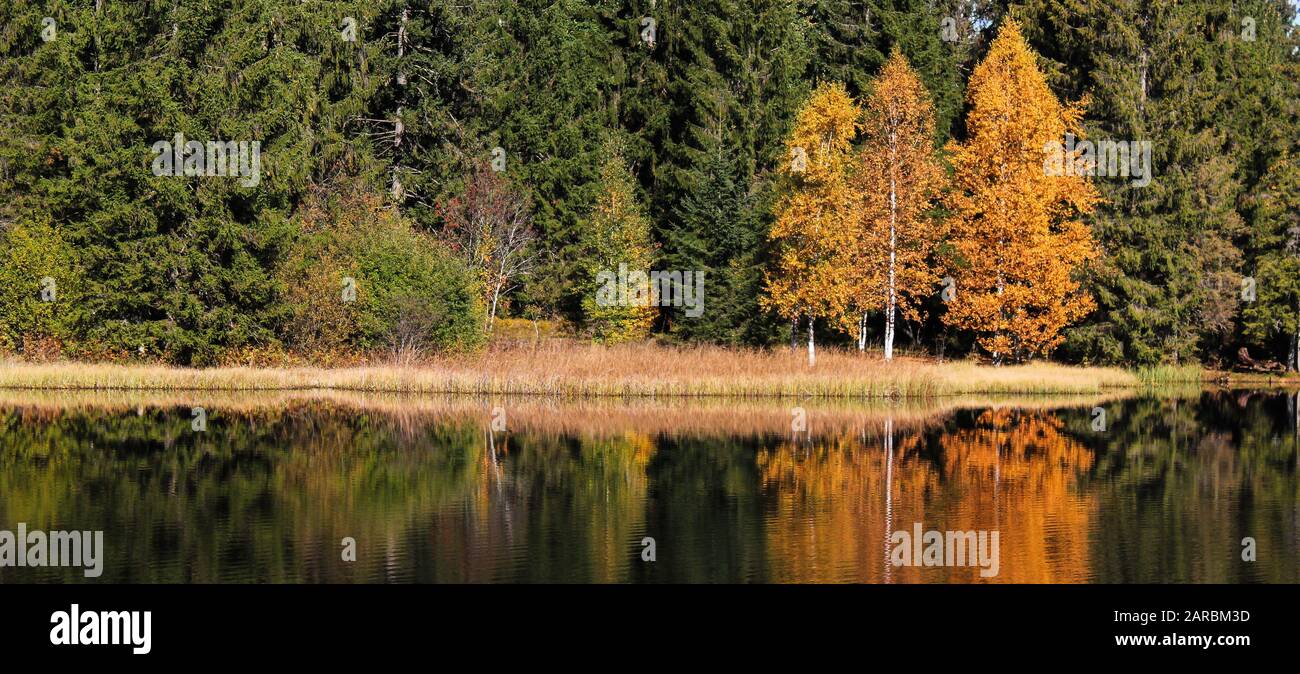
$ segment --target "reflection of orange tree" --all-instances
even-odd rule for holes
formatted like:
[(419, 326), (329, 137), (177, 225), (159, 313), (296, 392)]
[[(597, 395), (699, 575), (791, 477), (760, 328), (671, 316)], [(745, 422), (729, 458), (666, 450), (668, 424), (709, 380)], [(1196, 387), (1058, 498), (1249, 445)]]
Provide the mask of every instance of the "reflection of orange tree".
[(912, 453), (921, 436), (914, 432), (897, 442), (891, 459), (879, 439), (869, 441), (857, 434), (844, 434), (806, 442), (784, 442), (757, 455), (763, 491), (772, 495), (780, 516), (769, 518), (766, 528), (769, 567), (772, 582), (884, 582), (898, 576), (898, 570), (885, 568), (886, 544), (890, 532), (898, 520), (886, 514), (886, 481), (892, 481), (894, 500), (888, 504), (897, 511), (900, 494), (919, 504), (925, 493), (940, 488), (938, 474), (920, 459), (901, 462), (899, 456)]
[(1093, 455), (1085, 446), (1062, 434), (1062, 422), (1048, 413), (992, 410), (980, 414), (973, 427), (940, 434), (941, 458), (937, 465), (922, 454), (922, 433), (898, 433), (891, 453), (883, 439), (846, 435), (800, 443), (784, 443), (758, 456), (764, 492), (772, 494), (781, 515), (770, 519), (766, 531), (772, 580), (819, 582), (980, 582), (977, 568), (934, 568), (896, 567), (886, 564), (889, 534), (921, 522), (926, 530), (1000, 530), (1001, 565), (996, 582), (1082, 582), (1087, 580), (1088, 524), (1095, 509), (1091, 499), (1075, 492), (1074, 483), (1093, 463)]
[(1088, 581), (1089, 524), (1096, 511), (1095, 499), (1076, 490), (1077, 482), (1094, 464), (1093, 451), (1062, 432), (1063, 422), (1051, 413), (994, 408), (981, 414), (973, 426), (942, 435), (944, 481), (952, 483), (938, 503), (947, 516), (943, 529), (998, 529), (1001, 533), (1001, 571), (997, 580), (1005, 582), (1082, 582)]

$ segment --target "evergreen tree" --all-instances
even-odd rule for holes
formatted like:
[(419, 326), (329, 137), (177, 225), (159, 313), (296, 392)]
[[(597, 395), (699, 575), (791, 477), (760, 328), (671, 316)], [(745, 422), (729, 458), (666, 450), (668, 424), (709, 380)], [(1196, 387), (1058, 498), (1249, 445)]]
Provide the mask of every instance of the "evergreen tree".
[[(900, 49), (924, 84), (935, 112), (935, 140), (940, 146), (950, 138), (951, 127), (960, 110), (962, 101), (962, 80), (961, 59), (968, 56), (966, 31), (954, 33), (955, 40), (946, 39), (944, 19), (959, 19), (931, 0), (814, 0), (807, 4), (804, 13), (810, 26), (809, 37), (814, 52), (808, 67), (812, 80), (842, 81), (852, 96), (860, 98), (868, 94), (871, 81), (883, 67), (892, 49)], [(968, 21), (962, 28), (969, 29)]]
[(1241, 313), (1245, 336), (1254, 343), (1268, 347), (1284, 344), (1277, 352), (1286, 354), (1286, 366), (1292, 370), (1300, 369), (1300, 286), (1300, 164), (1292, 155), (1282, 155), (1270, 167), (1260, 184), (1259, 202), (1254, 210), (1255, 218), (1252, 247), (1260, 252), (1255, 261), (1254, 285), (1246, 289), (1255, 291)]
[[(235, 11), (223, 4), (151, 1), (135, 3), (75, 2), (54, 11), (51, 39), (42, 38), (43, 13), (31, 7), (12, 15), (20, 29), (5, 33), (3, 68), (7, 88), (0, 100), (0, 116), (9, 130), (0, 148), (4, 165), (5, 220), (19, 228), (53, 236), (74, 252), (66, 274), (76, 278), (77, 303), (74, 354), (140, 356), (204, 365), (240, 350), (274, 346), (285, 311), (275, 269), (297, 234), (291, 216), (313, 184), (344, 172), (372, 178), (378, 171), (366, 139), (345, 136), (372, 90), (367, 68), (376, 58), (363, 34), (374, 12), (366, 3), (337, 1), (307, 5), (289, 0), (267, 0)], [(355, 20), (358, 40), (347, 40), (344, 18)]]
[(808, 87), (804, 77), (810, 53), (797, 2), (790, 0), (762, 0), (758, 2), (711, 0), (704, 2), (664, 2), (648, 12), (658, 18), (658, 44), (652, 52), (662, 64), (667, 86), (658, 104), (667, 110), (667, 123), (654, 137), (653, 172), (647, 185), (656, 235), (671, 266), (706, 271), (708, 306), (705, 317), (687, 318), (683, 308), (672, 307), (663, 314), (672, 331), (683, 337), (728, 342), (767, 343), (773, 336), (773, 324), (756, 309), (761, 267), (767, 262), (761, 244), (770, 222), (770, 205), (775, 198), (769, 170), (782, 162), (782, 140)]
[(1089, 96), (1090, 104), (1085, 130), (1089, 138), (1150, 141), (1152, 181), (1146, 186), (1123, 177), (1097, 180), (1103, 199), (1091, 223), (1104, 251), (1088, 282), (1095, 288), (1100, 311), (1069, 335), (1066, 352), (1082, 360), (1135, 363), (1176, 362), (1221, 355), (1231, 343), (1241, 300), (1241, 277), (1260, 253), (1247, 248), (1251, 207), (1263, 169), (1289, 146), (1297, 128), (1293, 9), (1275, 0), (1229, 5), (1213, 2), (1080, 2), (1068, 6), (1036, 0), (1014, 10), (1023, 17), (1032, 43), (1050, 60), (1056, 87), (1065, 97)]
[[(313, 140), (328, 124), (334, 91), (320, 64), (326, 41), (340, 41), (331, 20), (292, 2), (266, 2), (235, 14), (220, 6), (163, 2), (117, 3), (77, 2), (54, 12), (53, 39), (41, 40), (42, 13), (33, 8), (15, 18), (29, 30), (15, 32), (7, 50), (3, 114), (14, 134), (6, 136), (3, 155), (11, 173), (12, 216), (18, 224), (48, 217), (77, 254), (76, 266), (84, 273), (81, 305), (83, 349), (166, 357), (182, 362), (209, 363), (220, 349), (272, 342), (275, 290), (269, 271), (285, 233), (285, 214), (326, 153), (314, 153)], [(259, 141), (261, 171), (244, 179), (151, 175), (154, 143), (175, 140), (177, 134), (194, 141)], [(330, 3), (339, 16), (350, 11), (351, 3)]]
[(610, 145), (605, 147), (608, 156), (601, 168), (600, 193), (582, 227), (581, 254), (582, 305), (584, 327), (598, 342), (615, 343), (640, 339), (648, 335), (656, 313), (656, 288), (650, 285), (648, 276), (654, 257), (649, 221), (636, 199), (634, 180), (623, 159)]
[(671, 331), (678, 337), (734, 345), (769, 341), (774, 327), (759, 307), (758, 298), (762, 280), (761, 237), (755, 196), (749, 193), (744, 173), (735, 157), (728, 156), (719, 145), (704, 167), (705, 181), (699, 188), (686, 194), (676, 208), (669, 239), (675, 243), (675, 251), (665, 257), (665, 265), (670, 269), (704, 273), (704, 312), (698, 317), (685, 316), (683, 309), (677, 309)]
[(486, 18), (498, 26), (486, 41), (489, 64), (478, 84), (490, 92), (483, 102), (490, 148), (501, 148), (506, 174), (518, 185), (527, 189), (534, 208), (533, 221), (538, 233), (537, 245), (546, 254), (522, 291), (523, 302), (542, 314), (558, 315), (577, 321), (581, 316), (584, 263), (580, 243), (585, 235), (580, 227), (602, 190), (603, 147), (608, 138), (625, 147), (615, 108), (610, 104), (614, 83), (618, 81), (621, 61), (612, 57), (611, 37), (600, 10), (605, 3), (592, 4), (583, 0), (522, 0), (504, 3)]

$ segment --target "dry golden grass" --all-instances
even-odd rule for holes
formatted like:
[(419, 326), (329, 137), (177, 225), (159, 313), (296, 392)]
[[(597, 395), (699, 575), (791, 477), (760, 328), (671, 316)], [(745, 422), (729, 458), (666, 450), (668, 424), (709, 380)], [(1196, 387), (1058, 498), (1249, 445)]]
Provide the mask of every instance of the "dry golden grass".
[(167, 390), (198, 390), (223, 391), (328, 389), (350, 391), (475, 394), (535, 394), (574, 397), (609, 396), (761, 396), (861, 398), (904, 398), (975, 394), (1093, 394), (1142, 386), (1141, 376), (1119, 368), (1076, 367), (1049, 363), (996, 367), (961, 361), (943, 363), (908, 356), (885, 364), (877, 354), (822, 350), (815, 368), (809, 368), (803, 354), (783, 350), (732, 350), (706, 346), (670, 347), (650, 343), (610, 347), (559, 341), (528, 347), (493, 348), (478, 354), (437, 358), (415, 365), (377, 365), (341, 368), (184, 368), (156, 365), (0, 362), (0, 388), (22, 389)]

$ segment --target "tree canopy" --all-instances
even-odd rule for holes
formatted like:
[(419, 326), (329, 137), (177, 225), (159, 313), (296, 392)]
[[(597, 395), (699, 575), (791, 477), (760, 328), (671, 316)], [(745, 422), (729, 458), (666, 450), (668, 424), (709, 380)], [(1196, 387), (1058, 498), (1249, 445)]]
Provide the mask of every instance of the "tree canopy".
[[(826, 343), (923, 347), (1004, 359), (1050, 356), (1074, 362), (1132, 365), (1231, 360), (1242, 347), (1295, 366), (1300, 359), (1296, 158), (1300, 156), (1300, 21), (1288, 0), (1002, 1), (950, 0), (571, 0), (132, 2), (0, 0), (0, 352), (19, 356), (133, 359), (204, 365), (274, 356), (321, 360), (474, 348), (488, 340), (497, 316), (552, 320), (580, 339), (644, 339), (768, 347), (789, 338), (794, 321)], [(645, 307), (599, 306), (597, 275), (621, 267), (702, 274), (703, 312), (655, 295)]]

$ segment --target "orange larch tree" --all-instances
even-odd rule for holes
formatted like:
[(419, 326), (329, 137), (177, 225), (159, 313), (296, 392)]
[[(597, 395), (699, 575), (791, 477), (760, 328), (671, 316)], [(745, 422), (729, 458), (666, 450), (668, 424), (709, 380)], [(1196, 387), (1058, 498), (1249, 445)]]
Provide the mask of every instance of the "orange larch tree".
[(776, 245), (775, 260), (765, 276), (767, 294), (760, 301), (797, 326), (798, 321), (806, 318), (809, 365), (815, 364), (814, 321), (819, 318), (840, 322), (847, 313), (851, 292), (852, 253), (855, 236), (854, 213), (857, 200), (849, 176), (852, 160), (852, 142), (858, 131), (860, 111), (841, 83), (821, 83), (800, 111), (787, 144), (787, 159), (782, 168), (795, 184), (791, 193), (779, 204), (769, 237)]
[(884, 360), (892, 360), (896, 317), (900, 312), (915, 320), (920, 299), (932, 293), (939, 279), (931, 259), (935, 245), (943, 236), (940, 222), (928, 215), (946, 178), (934, 150), (934, 114), (929, 94), (901, 52), (895, 47), (865, 103), (864, 131), (867, 139), (860, 151), (855, 183), (862, 199), (859, 214), (858, 262), (855, 268), (855, 305), (859, 319), (849, 329), (856, 332), (860, 351), (865, 348), (867, 314), (884, 310)]
[(978, 344), (998, 361), (1024, 359), (1048, 352), (1062, 341), (1061, 330), (1093, 309), (1096, 303), (1076, 279), (1080, 266), (1097, 256), (1097, 247), (1080, 216), (1092, 211), (1099, 197), (1081, 171), (1050, 171), (1044, 154), (1061, 146), (1067, 132), (1081, 136), (1082, 106), (1064, 105), (1052, 94), (1015, 20), (1008, 19), (969, 81), (968, 93), (967, 141), (949, 144), (955, 174), (950, 198), (952, 238), (955, 251), (955, 291), (944, 317), (947, 325), (976, 332)]

